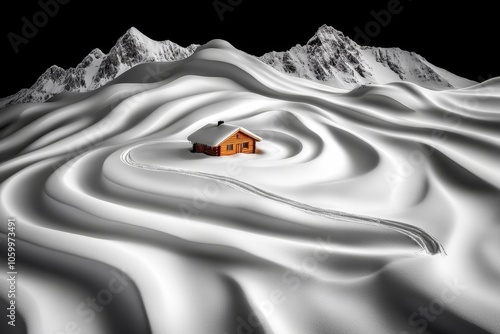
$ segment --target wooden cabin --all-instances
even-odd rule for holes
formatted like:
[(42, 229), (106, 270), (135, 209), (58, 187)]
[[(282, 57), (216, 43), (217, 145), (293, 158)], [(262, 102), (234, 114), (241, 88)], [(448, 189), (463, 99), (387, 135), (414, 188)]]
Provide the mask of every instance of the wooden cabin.
[(222, 121), (220, 121), (216, 124), (208, 124), (187, 137), (188, 139), (193, 145), (193, 152), (198, 153), (203, 153), (214, 156), (226, 156), (241, 153), (247, 153), (251, 154), (256, 152), (256, 142), (261, 141), (261, 138), (248, 130), (238, 126), (230, 124), (226, 124)]

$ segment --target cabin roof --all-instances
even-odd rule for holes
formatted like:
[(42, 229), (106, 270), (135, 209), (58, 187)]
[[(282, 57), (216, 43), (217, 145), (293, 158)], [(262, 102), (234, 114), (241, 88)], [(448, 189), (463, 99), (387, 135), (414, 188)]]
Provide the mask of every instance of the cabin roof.
[(199, 143), (211, 146), (216, 146), (220, 145), (223, 141), (235, 133), (240, 131), (255, 139), (256, 141), (260, 141), (263, 139), (250, 131), (242, 127), (236, 125), (224, 123), (220, 125), (210, 123), (201, 128), (190, 135), (187, 139), (193, 143)]

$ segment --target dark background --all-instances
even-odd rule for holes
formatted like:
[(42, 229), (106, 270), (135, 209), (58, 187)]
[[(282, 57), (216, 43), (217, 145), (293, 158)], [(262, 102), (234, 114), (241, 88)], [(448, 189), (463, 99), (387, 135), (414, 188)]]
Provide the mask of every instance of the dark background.
[[(355, 26), (364, 31), (367, 23), (374, 20), (370, 12), (386, 9), (391, 0), (351, 1), (324, 1), (310, 0), (301, 2), (248, 0), (218, 0), (222, 3), (233, 3), (233, 11), (226, 11), (222, 22), (214, 7), (214, 0), (198, 1), (154, 1), (118, 2), (86, 0), (58, 0), (67, 4), (59, 4), (58, 12), (26, 43), (19, 46), (19, 52), (15, 53), (7, 35), (11, 32), (21, 35), (23, 16), (33, 23), (33, 15), (42, 9), (37, 1), (9, 2), (9, 7), (1, 11), (1, 69), (3, 76), (1, 96), (9, 95), (24, 87), (29, 87), (50, 66), (55, 64), (64, 68), (75, 67), (93, 48), (99, 48), (106, 53), (127, 29), (134, 26), (152, 39), (161, 40), (169, 39), (183, 46), (194, 43), (202, 44), (214, 38), (226, 39), (237, 48), (257, 56), (273, 50), (284, 51), (297, 44), (305, 44), (322, 24), (330, 25), (354, 39), (356, 34)], [(399, 0), (403, 10), (398, 15), (392, 15), (390, 23), (371, 39), (367, 45), (398, 48), (419, 53), (432, 63), (456, 74), (477, 81), (482, 81), (492, 76), (500, 76), (499, 55), (497, 50), (499, 26), (497, 10), (493, 8), (494, 1), (476, 1), (469, 3), (454, 1)], [(56, 0), (40, 0), (47, 3)]]

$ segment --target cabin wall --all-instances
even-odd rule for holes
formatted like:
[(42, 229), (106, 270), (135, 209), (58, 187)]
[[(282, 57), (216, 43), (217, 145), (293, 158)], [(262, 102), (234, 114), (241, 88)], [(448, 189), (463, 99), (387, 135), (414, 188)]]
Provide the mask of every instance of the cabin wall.
[[(225, 141), (220, 144), (220, 155), (230, 155), (238, 153), (255, 153), (255, 140), (251, 137), (240, 131), (227, 138)], [(248, 148), (243, 148), (243, 143), (248, 142)], [(229, 145), (233, 145), (233, 149), (228, 151), (227, 147)], [(240, 152), (238, 152), (238, 145), (240, 145)]]
[(204, 145), (196, 143), (194, 144), (193, 145), (193, 152), (198, 153), (203, 153), (204, 151)]
[(202, 144), (196, 143), (193, 146), (193, 152), (198, 153), (205, 153), (205, 154), (217, 156), (220, 155), (220, 146), (218, 146), (214, 147)]

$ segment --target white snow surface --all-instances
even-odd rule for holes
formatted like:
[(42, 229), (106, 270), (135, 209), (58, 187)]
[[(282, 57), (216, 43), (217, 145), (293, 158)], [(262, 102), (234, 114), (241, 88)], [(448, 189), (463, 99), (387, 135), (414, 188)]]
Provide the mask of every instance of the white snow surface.
[[(500, 199), (500, 78), (467, 88), (435, 91), (407, 82), (363, 86), (349, 91), (280, 73), (224, 41), (214, 40), (198, 48), (193, 55), (181, 61), (139, 64), (92, 92), (62, 95), (48, 102), (12, 105), (0, 112), (0, 214), (1, 245), (7, 242), (7, 218), (15, 218), (19, 256), (17, 329), (30, 333), (57, 333), (76, 326), (84, 333), (264, 333), (268, 334), (341, 333), (500, 333), (500, 289), (500, 232), (498, 203)], [(246, 128), (261, 137), (256, 153), (217, 158), (190, 152), (189, 135), (206, 125), (220, 120)], [(0, 298), (5, 308), (8, 288), (5, 270), (0, 271)], [(95, 309), (85, 303), (96, 301)]]

